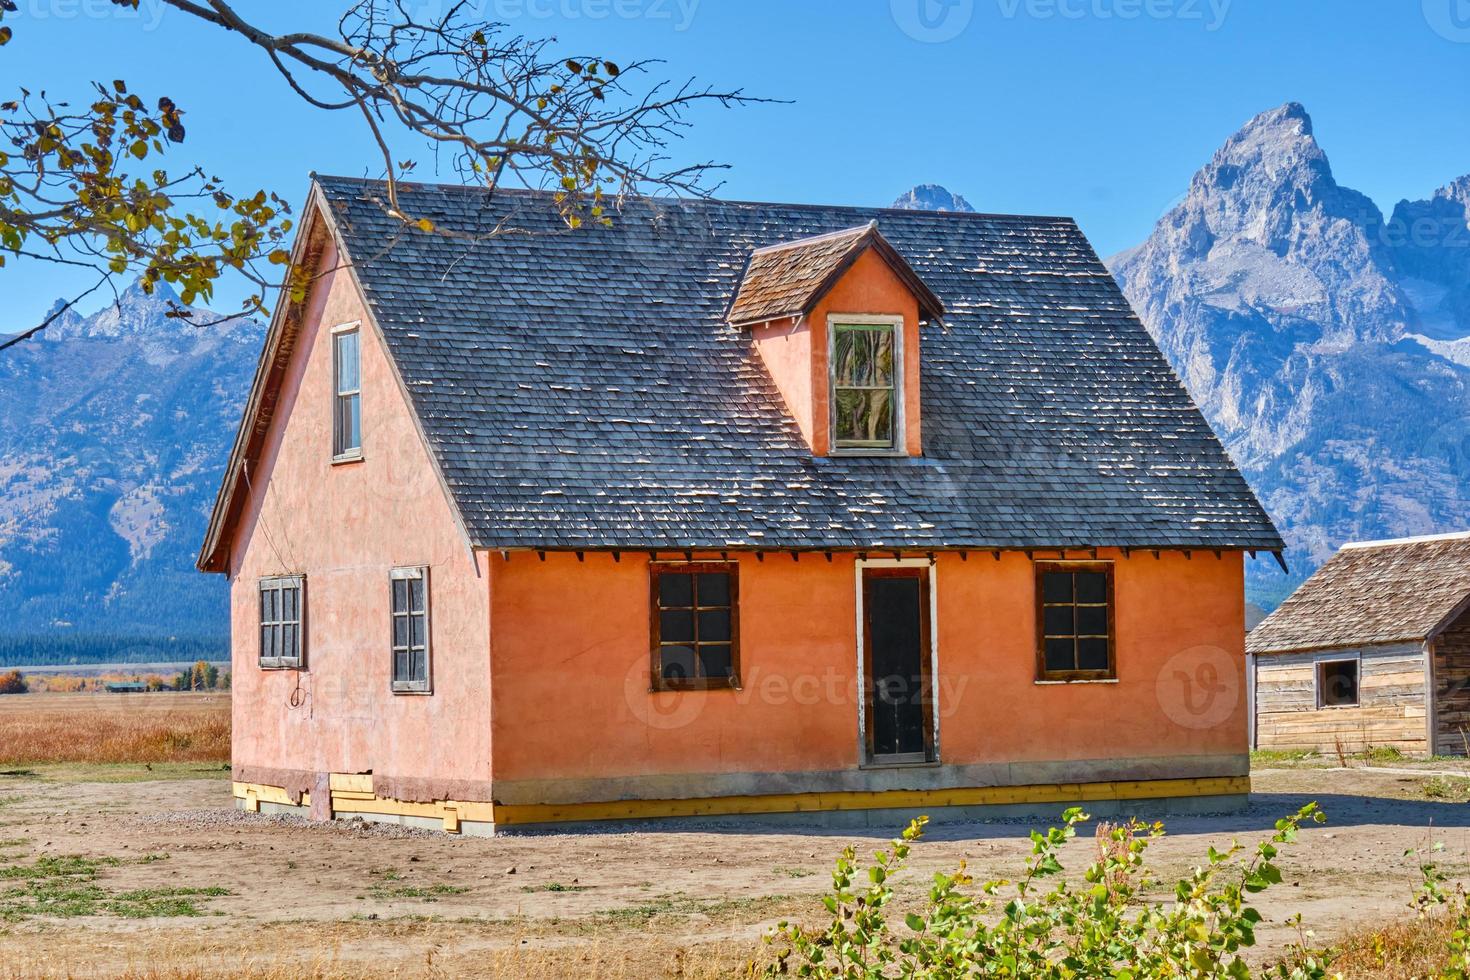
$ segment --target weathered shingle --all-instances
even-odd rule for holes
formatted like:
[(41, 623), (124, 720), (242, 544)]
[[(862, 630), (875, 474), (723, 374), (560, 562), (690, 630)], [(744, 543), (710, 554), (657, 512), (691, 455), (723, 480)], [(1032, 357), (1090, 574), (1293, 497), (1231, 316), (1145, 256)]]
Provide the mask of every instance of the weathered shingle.
[(1247, 651), (1260, 654), (1426, 640), (1439, 630), (1470, 595), (1470, 533), (1437, 537), (1346, 545), (1248, 635)]
[(757, 249), (751, 254), (748, 266), (738, 285), (728, 318), (731, 324), (745, 325), (787, 317), (798, 317), (809, 312), (861, 253), (873, 247), (917, 296), (922, 316), (937, 319), (942, 313), (942, 305), (879, 231), (876, 220), (866, 225)]
[[(380, 207), (381, 184), (341, 178), (318, 179), (475, 545), (504, 548), (1011, 548), (1076, 546), (1281, 548), (1276, 530), (1075, 224), (1065, 219), (703, 201), (631, 200), (608, 229), (565, 231), (546, 195), (411, 184), (399, 191), (406, 210), (467, 233), (487, 230), (504, 218), (520, 232), (474, 242), (404, 229)], [(725, 317), (753, 249), (852, 228), (872, 221), (945, 307), (944, 321), (923, 328), (921, 369), (925, 455), (921, 458), (813, 458), (746, 333)]]

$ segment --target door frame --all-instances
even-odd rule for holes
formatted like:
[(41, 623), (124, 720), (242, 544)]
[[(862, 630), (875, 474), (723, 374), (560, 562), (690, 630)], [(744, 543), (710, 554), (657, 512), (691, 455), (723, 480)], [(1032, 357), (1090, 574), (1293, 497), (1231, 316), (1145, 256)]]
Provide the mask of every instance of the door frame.
[[(936, 766), (941, 762), (940, 721), (937, 699), (939, 669), (937, 587), (937, 564), (931, 558), (887, 558), (883, 559), (859, 559), (855, 561), (855, 590), (857, 725), (858, 768), (891, 768), (896, 766), (915, 765)], [(926, 608), (921, 608), (921, 623), (929, 645), (924, 710), (928, 724), (929, 759), (923, 762), (877, 762), (873, 756), (867, 714), (869, 672), (864, 583), (865, 572), (872, 570), (896, 570), (925, 571), (920, 577), (927, 597)]]

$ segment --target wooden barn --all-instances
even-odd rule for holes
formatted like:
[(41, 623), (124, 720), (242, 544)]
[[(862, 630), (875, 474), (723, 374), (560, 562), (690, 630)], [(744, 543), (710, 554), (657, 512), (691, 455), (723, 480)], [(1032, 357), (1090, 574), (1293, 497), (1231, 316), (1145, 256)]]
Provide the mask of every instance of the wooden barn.
[(1470, 532), (1447, 535), (1347, 544), (1248, 636), (1247, 651), (1253, 662), (1254, 744), (1256, 748), (1358, 752), (1370, 747), (1394, 747), (1414, 755), (1470, 755), (1470, 569)]

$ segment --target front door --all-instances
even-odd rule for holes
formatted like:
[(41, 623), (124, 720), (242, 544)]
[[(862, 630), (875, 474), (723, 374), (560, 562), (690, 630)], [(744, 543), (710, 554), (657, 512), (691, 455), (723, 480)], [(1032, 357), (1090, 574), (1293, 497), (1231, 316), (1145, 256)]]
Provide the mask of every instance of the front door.
[(931, 710), (932, 688), (929, 672), (929, 629), (928, 568), (863, 569), (863, 598), (866, 737), (869, 763), (911, 763), (933, 761)]

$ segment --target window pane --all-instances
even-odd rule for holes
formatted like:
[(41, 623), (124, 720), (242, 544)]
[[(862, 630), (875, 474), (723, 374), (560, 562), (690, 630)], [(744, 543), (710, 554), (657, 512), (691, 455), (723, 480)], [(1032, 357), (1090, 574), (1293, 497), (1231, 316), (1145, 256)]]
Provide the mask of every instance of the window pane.
[(1047, 639), (1045, 643), (1045, 663), (1047, 671), (1065, 671), (1075, 669), (1074, 652), (1074, 641), (1070, 639)]
[(406, 580), (400, 579), (392, 579), (392, 608), (394, 613), (406, 613), (408, 609), (408, 584)]
[(408, 647), (408, 616), (396, 615), (393, 618), (393, 646), (396, 648)]
[(731, 617), (728, 609), (719, 609), (715, 610), (704, 610), (698, 613), (698, 638), (701, 642), (720, 641), (729, 641), (731, 637)]
[(1043, 601), (1047, 603), (1069, 603), (1073, 601), (1072, 584), (1072, 574), (1067, 572), (1045, 572), (1042, 577), (1042, 587)]
[(424, 616), (420, 614), (416, 614), (408, 616), (409, 626), (409, 647), (422, 647), (425, 641), (424, 639), (426, 622)]
[(1358, 662), (1328, 662), (1320, 665), (1321, 703), (1325, 706), (1337, 706), (1354, 705), (1358, 703)]
[(841, 443), (857, 443), (872, 444), (876, 447), (893, 445), (893, 392), (887, 389), (838, 389), (836, 393), (836, 438)]
[(1075, 574), (1077, 594), (1077, 602), (1082, 603), (1102, 603), (1107, 601), (1106, 577), (1105, 573), (1080, 571)]
[(694, 623), (693, 612), (686, 610), (662, 610), (660, 614), (660, 642), (690, 642), (694, 640)]
[(1073, 615), (1074, 607), (1070, 605), (1063, 606), (1047, 606), (1044, 611), (1044, 631), (1047, 636), (1071, 636), (1074, 631)]
[(423, 685), (427, 683), (427, 652), (423, 650), (411, 652), (412, 668), (412, 680)]
[(1099, 638), (1087, 639), (1078, 639), (1078, 669), (1104, 671), (1108, 669), (1108, 644), (1106, 639)]
[(730, 605), (729, 573), (702, 573), (697, 576), (698, 604), (702, 606), (726, 606)]
[(836, 329), (834, 375), (838, 386), (892, 386), (894, 377), (894, 332), (890, 326), (871, 329), (856, 329), (839, 325)]
[(689, 574), (670, 573), (664, 572), (659, 575), (659, 603), (662, 608), (693, 606), (693, 576)]
[(344, 420), (343, 435), (344, 440), (343, 451), (361, 448), (361, 426), (360, 395), (351, 395), (343, 399)]
[(293, 624), (289, 624), (283, 627), (283, 637), (281, 655), (282, 657), (295, 660), (297, 656), (297, 627)]
[(700, 644), (698, 651), (703, 676), (715, 678), (728, 678), (731, 674), (731, 646), (727, 644), (708, 645)]
[(1095, 607), (1077, 607), (1077, 631), (1079, 635), (1106, 636), (1108, 632), (1108, 612), (1105, 606)]
[(270, 647), (271, 627), (267, 625), (262, 625), (260, 631), (260, 651), (259, 655), (261, 660), (265, 660), (271, 656)]
[(694, 653), (691, 647), (680, 645), (666, 645), (660, 647), (661, 674), (664, 679), (688, 679), (695, 677), (694, 662)]
[(282, 619), (286, 621), (295, 621), (299, 618), (297, 612), (299, 590), (293, 587), (281, 590), (282, 608)]
[(262, 592), (262, 622), (275, 622), (279, 621), (278, 609), (279, 591), (273, 587)]
[(410, 607), (411, 611), (420, 613), (425, 610), (424, 593), (424, 582), (422, 578), (408, 580)]
[(336, 344), (338, 393), (355, 391), (360, 387), (359, 372), (359, 336), (357, 331), (334, 334)]
[(409, 672), (408, 667), (408, 651), (405, 649), (394, 650), (393, 663), (393, 682), (399, 682), (407, 680)]

